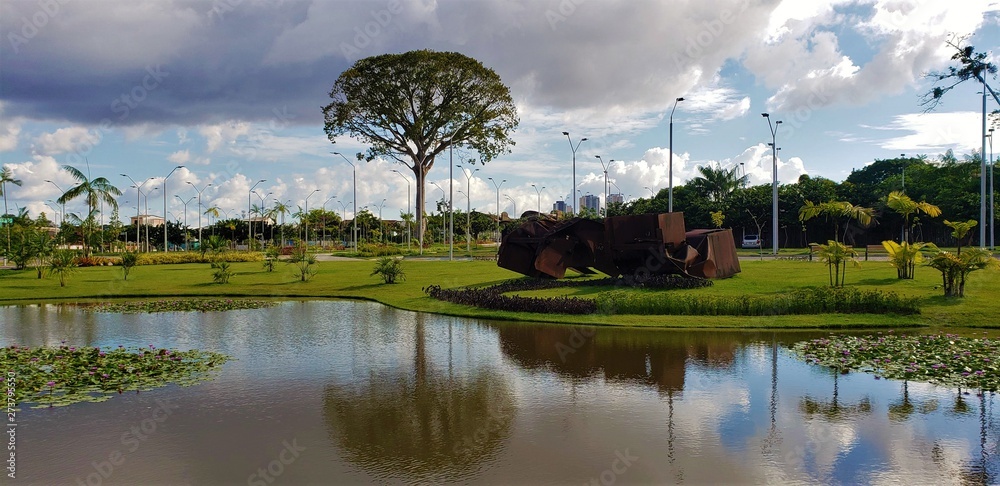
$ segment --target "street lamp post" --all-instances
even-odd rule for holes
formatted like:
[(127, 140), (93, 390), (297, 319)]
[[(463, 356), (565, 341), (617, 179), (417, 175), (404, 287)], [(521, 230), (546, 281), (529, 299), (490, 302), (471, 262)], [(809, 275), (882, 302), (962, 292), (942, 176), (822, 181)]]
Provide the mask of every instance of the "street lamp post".
[(989, 237), (991, 250), (995, 250), (995, 224), (996, 220), (995, 211), (994, 174), (995, 163), (993, 153), (993, 138), (994, 128), (989, 128), (988, 133), (990, 153), (989, 166), (988, 165), (990, 182), (989, 187), (990, 211), (990, 224), (989, 229), (990, 233)]
[(767, 119), (772, 139), (770, 145), (772, 148), (772, 249), (772, 253), (776, 256), (778, 252), (778, 185), (777, 158), (776, 133), (778, 126), (782, 121), (778, 120), (772, 125), (769, 113), (762, 113), (762, 116)]
[(655, 196), (653, 191), (650, 187), (646, 186), (644, 188), (650, 191), (651, 196), (651, 200), (656, 197)]
[[(136, 248), (138, 251), (140, 247), (139, 238), (140, 240), (139, 220), (140, 222), (139, 213), (141, 207), (139, 199), (141, 192), (141, 187), (153, 179), (152, 177), (148, 178), (141, 184), (139, 184), (127, 174), (121, 173), (120, 175), (129, 179), (137, 190), (136, 217)], [(65, 219), (65, 208), (64, 210), (63, 219)]]
[(168, 252), (168, 243), (167, 230), (168, 228), (166, 224), (167, 200), (167, 179), (178, 169), (183, 168), (186, 166), (180, 165), (173, 168), (164, 179), (163, 184), (164, 184), (163, 191), (164, 217), (164, 252)]
[(449, 215), (449, 230), (450, 234), (449, 243), (449, 261), (454, 261), (454, 224), (453, 201), (454, 192), (453, 185), (454, 178), (453, 177), (454, 166), (453, 159), (453, 144), (451, 140), (449, 140), (449, 201), (448, 205)]
[[(265, 198), (269, 198), (269, 196), (273, 195), (273, 192), (270, 192), (263, 196), (255, 191), (253, 191), (253, 194), (257, 195), (261, 203), (260, 206), (262, 223), (261, 226), (262, 235), (261, 238), (261, 247), (263, 250), (264, 244), (263, 238), (265, 230), (263, 213), (265, 205)], [(272, 227), (272, 238), (273, 236), (273, 225)]]
[[(492, 182), (496, 189), (496, 208), (497, 212), (496, 221), (496, 226), (497, 242), (499, 246), (500, 240), (500, 229), (499, 225), (500, 219), (499, 193), (499, 189), (506, 181), (504, 178), (499, 184), (491, 177), (487, 178)], [(574, 157), (574, 169), (575, 167), (575, 155)], [(574, 174), (574, 184), (575, 182), (575, 172)]]
[[(409, 216), (411, 212), (410, 209), (410, 182), (408, 178), (396, 169), (391, 170), (396, 173), (403, 178), (406, 183), (407, 191), (407, 215)], [(411, 233), (410, 224), (407, 218), (406, 224), (407, 238), (407, 246), (408, 252), (411, 251)]]
[(326, 215), (325, 206), (329, 201), (337, 198), (337, 196), (333, 195), (326, 200), (322, 205), (323, 225), (323, 233), (321, 241), (321, 246), (325, 247), (326, 225), (326, 219), (327, 221)]
[(673, 116), (678, 102), (685, 101), (683, 97), (676, 98), (672, 108), (669, 120), (669, 149), (668, 184), (668, 212), (673, 212), (673, 178), (672, 174), (673, 162)]
[[(608, 198), (608, 167), (610, 166), (610, 162), (606, 166), (600, 155), (594, 155), (601, 163), (603, 171), (604, 177), (604, 183), (603, 194), (605, 210), (605, 216), (607, 216)], [(598, 215), (600, 215), (600, 211), (598, 209)], [(610, 161), (613, 162), (613, 159)]]
[(181, 201), (183, 205), (184, 209), (184, 235), (185, 243), (184, 247), (185, 251), (189, 251), (188, 242), (188, 233), (186, 215), (187, 217), (187, 205), (195, 196), (190, 197), (186, 202), (180, 196), (175, 194), (175, 197)]
[(507, 198), (512, 204), (513, 208), (512, 210), (513, 214), (517, 215), (516, 207), (516, 203), (513, 198), (511, 198), (508, 194), (504, 194), (505, 198)]
[(536, 191), (536, 195), (537, 201), (536, 211), (540, 214), (540, 192), (545, 189), (545, 186), (543, 186), (539, 189), (535, 184), (531, 184), (531, 185), (534, 189)]
[[(435, 182), (431, 182), (431, 186), (432, 185), (442, 192), (442, 205), (445, 201), (445, 196), (446, 194), (443, 188)], [(446, 227), (445, 223), (446, 219), (442, 213), (442, 243), (444, 243), (446, 237), (445, 235)]]
[(343, 201), (338, 201), (338, 202), (342, 207), (342, 214), (343, 214), (342, 218), (342, 222), (346, 221), (346, 208), (347, 202)]
[(467, 226), (466, 230), (467, 236), (467, 252), (469, 252), (471, 257), (471, 179), (475, 172), (479, 172), (478, 168), (466, 171), (466, 168), (461, 165), (457, 166), (463, 169), (463, 174), (465, 174), (467, 179), (467, 188), (466, 192), (467, 200)]
[(51, 210), (52, 208), (56, 216), (56, 222), (57, 226), (61, 225), (61, 223), (60, 219), (62, 216), (60, 210), (48, 204), (48, 203), (57, 204), (59, 204), (57, 202), (52, 200), (48, 200), (44, 205), (48, 206)]
[[(353, 172), (353, 210), (354, 214), (353, 221), (353, 242), (355, 251), (357, 251), (357, 205), (356, 207), (357, 194), (356, 190), (357, 188), (356, 165), (348, 160), (342, 153), (336, 152), (331, 152), (332, 154), (341, 156), (348, 164), (352, 166)], [(422, 253), (422, 246), (421, 248), (421, 255)]]
[[(583, 138), (574, 146), (570, 137), (570, 133), (566, 131), (562, 132), (567, 138), (569, 142), (573, 155), (572, 175), (572, 179), (573, 187), (570, 194), (575, 194), (576, 186), (576, 175), (575, 162), (576, 152), (579, 147), (583, 142), (588, 140), (587, 138)], [(499, 219), (498, 222), (499, 225)]]
[[(250, 250), (250, 242), (252, 239), (253, 234), (252, 231), (252, 202), (251, 195), (256, 187), (261, 183), (267, 180), (259, 180), (248, 190), (248, 205), (247, 214), (248, 232), (247, 249)], [(201, 239), (200, 228), (199, 229), (199, 244), (201, 244), (200, 239)], [(200, 210), (200, 193), (199, 195), (199, 212)], [(200, 214), (199, 216), (199, 227), (200, 225)]]
[[(59, 224), (60, 230), (63, 222), (64, 223), (66, 218), (65, 207), (65, 201), (61, 205), (61, 217), (60, 215), (61, 220)], [(56, 187), (60, 192), (60, 197), (65, 193), (60, 186), (51, 180), (44, 180)], [(138, 229), (137, 232), (138, 235)], [(138, 246), (138, 241), (137, 244)]]
[[(148, 219), (149, 215), (148, 208), (148, 193), (142, 193), (144, 203), (145, 231), (145, 244), (146, 252), (150, 252), (149, 237), (149, 223)], [(155, 187), (150, 189), (150, 193), (159, 188)], [(166, 223), (166, 219), (164, 216), (164, 228)]]
[(371, 205), (376, 206), (379, 211), (379, 218), (380, 232), (384, 244), (385, 241), (385, 229), (382, 218), (382, 210), (386, 202), (386, 199), (383, 199), (380, 204), (375, 203), (371, 203)]
[[(203, 249), (202, 230), (202, 223), (201, 218), (202, 214), (201, 210), (202, 204), (202, 200), (201, 200), (203, 191), (212, 185), (212, 183), (207, 183), (203, 188), (199, 190), (197, 186), (193, 183), (189, 181), (185, 182), (192, 186), (196, 191), (198, 195), (198, 214), (199, 236), (199, 249)], [(253, 189), (251, 187), (251, 192)]]
[(319, 189), (315, 189), (305, 198), (304, 202), (305, 212), (303, 216), (304, 237), (305, 247), (308, 248), (308, 201), (311, 196), (317, 192), (319, 192)]

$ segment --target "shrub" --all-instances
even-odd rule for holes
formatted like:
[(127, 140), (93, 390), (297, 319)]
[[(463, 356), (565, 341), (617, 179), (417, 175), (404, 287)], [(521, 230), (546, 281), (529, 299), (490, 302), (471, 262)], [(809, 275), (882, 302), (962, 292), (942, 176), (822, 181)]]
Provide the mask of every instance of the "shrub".
[(940, 251), (932, 257), (928, 265), (942, 272), (942, 284), (944, 289), (945, 297), (964, 297), (965, 284), (969, 274), (976, 270), (987, 269), (1000, 269), (1000, 261), (994, 258), (988, 250), (976, 248), (971, 248), (958, 255), (948, 252)]
[(122, 267), (124, 278), (126, 280), (132, 268), (137, 265), (139, 256), (137, 252), (132, 251), (128, 251), (121, 254), (120, 264)]
[(78, 267), (108, 266), (113, 264), (113, 260), (111, 258), (92, 256), (81, 256), (76, 258), (76, 263)]
[(49, 273), (58, 275), (61, 288), (65, 286), (67, 276), (75, 271), (77, 267), (76, 262), (76, 252), (69, 250), (55, 250), (49, 260)]
[(605, 314), (675, 315), (716, 315), (761, 316), (836, 313), (907, 314), (919, 314), (917, 299), (912, 297), (901, 297), (891, 291), (832, 288), (808, 288), (780, 294), (764, 296), (665, 295), (659, 293), (616, 290), (599, 294), (596, 300), (598, 311)]
[(234, 274), (234, 272), (230, 270), (230, 263), (225, 261), (221, 261), (217, 262), (213, 262), (210, 267), (214, 269), (213, 276), (213, 280), (217, 283), (222, 284), (226, 284)]
[(259, 252), (241, 251), (226, 251), (215, 254), (203, 254), (199, 252), (178, 252), (156, 253), (143, 253), (138, 256), (138, 265), (174, 264), (191, 263), (212, 263), (217, 261), (236, 262), (259, 262), (264, 260), (263, 254)]
[(358, 245), (358, 255), (365, 257), (376, 257), (396, 255), (402, 254), (402, 249), (393, 245), (376, 244), (366, 243)]
[(402, 268), (402, 260), (388, 256), (378, 258), (371, 276), (380, 275), (386, 285), (396, 283), (396, 279), (405, 280), (405, 274)]
[(264, 268), (267, 272), (273, 272), (280, 253), (280, 249), (275, 246), (271, 246), (265, 251)]
[(296, 266), (297, 270), (295, 276), (301, 279), (300, 281), (305, 282), (318, 272), (311, 267), (316, 263), (315, 255), (309, 254), (304, 247), (297, 247), (287, 262)]
[(542, 298), (533, 297), (507, 296), (492, 287), (481, 289), (443, 289), (439, 286), (433, 285), (423, 289), (425, 293), (436, 299), (458, 304), (467, 305), (488, 309), (516, 312), (554, 313), (571, 314), (593, 314), (596, 310), (596, 305), (593, 300), (570, 297)]

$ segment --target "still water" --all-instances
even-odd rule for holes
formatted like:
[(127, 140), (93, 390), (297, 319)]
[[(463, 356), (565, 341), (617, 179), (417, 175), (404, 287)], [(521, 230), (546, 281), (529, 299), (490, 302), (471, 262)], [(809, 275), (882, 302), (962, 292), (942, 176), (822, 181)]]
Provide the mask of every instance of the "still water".
[(822, 333), (680, 332), (501, 323), (406, 312), (363, 301), (285, 302), (271, 309), (219, 313), (93, 314), (68, 306), (0, 307), (0, 336), (3, 344), (102, 346), (158, 346), (212, 350), (235, 356), (211, 382), (117, 396), (107, 402), (48, 409), (25, 409), (18, 417), (18, 482), (45, 484), (207, 484), (408, 483), (448, 482), (514, 484), (768, 483), (773, 484), (988, 484), (1000, 481), (998, 398), (920, 384), (877, 380), (865, 374), (836, 375), (792, 358), (787, 345)]

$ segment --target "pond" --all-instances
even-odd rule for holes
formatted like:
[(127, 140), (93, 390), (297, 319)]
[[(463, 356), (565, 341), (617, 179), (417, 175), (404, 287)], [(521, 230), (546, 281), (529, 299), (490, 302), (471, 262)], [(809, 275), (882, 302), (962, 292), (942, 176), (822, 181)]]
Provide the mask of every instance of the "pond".
[(284, 302), (273, 308), (215, 313), (102, 314), (56, 305), (0, 307), (0, 336), (3, 344), (102, 346), (155, 346), (218, 351), (235, 356), (213, 380), (189, 387), (169, 386), (148, 392), (117, 395), (109, 401), (43, 409), (26, 408), (18, 414), (17, 473), (19, 482), (42, 484), (268, 484), (404, 482), (629, 484), (634, 483), (987, 484), (1000, 482), (1000, 424), (996, 397), (922, 384), (880, 380), (865, 374), (840, 375), (800, 362), (787, 350), (790, 343), (827, 334), (820, 332), (688, 332), (503, 323), (406, 312), (365, 301)]

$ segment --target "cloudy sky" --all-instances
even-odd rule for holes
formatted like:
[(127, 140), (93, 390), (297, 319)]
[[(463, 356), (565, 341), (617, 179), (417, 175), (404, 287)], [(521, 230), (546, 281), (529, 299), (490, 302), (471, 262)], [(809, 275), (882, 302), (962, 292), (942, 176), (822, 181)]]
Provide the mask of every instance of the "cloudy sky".
[[(456, 170), (456, 206), (465, 208), (467, 183), (473, 209), (495, 212), (497, 193), (488, 178), (506, 181), (500, 189), (501, 211), (531, 209), (539, 203), (550, 209), (554, 200), (566, 198), (572, 185), (572, 151), (563, 131), (569, 131), (574, 143), (587, 136), (577, 152), (577, 182), (582, 193), (603, 194), (603, 173), (597, 154), (610, 163), (609, 176), (626, 196), (643, 197), (668, 185), (668, 118), (675, 98), (683, 97), (674, 114), (674, 184), (688, 180), (700, 165), (743, 166), (753, 183), (770, 182), (770, 131), (762, 111), (778, 120), (779, 180), (789, 183), (804, 173), (840, 180), (872, 160), (908, 154), (970, 153), (979, 143), (979, 88), (970, 82), (952, 91), (934, 113), (923, 113), (919, 97), (932, 86), (923, 74), (947, 66), (952, 52), (945, 43), (954, 34), (965, 35), (979, 51), (1000, 47), (1000, 3), (996, 0), (655, 0), (123, 0), (6, 0), (0, 6), (0, 160), (25, 184), (8, 188), (8, 204), (53, 214), (45, 204), (74, 182), (60, 167), (65, 163), (108, 179), (126, 192), (120, 199), (123, 214), (133, 214), (137, 197), (124, 173), (146, 186), (151, 214), (163, 214), (163, 176), (183, 164), (167, 181), (170, 219), (183, 219), (185, 201), (206, 185), (201, 203), (242, 215), (247, 207), (249, 189), (257, 180), (260, 194), (299, 206), (314, 189), (308, 204), (352, 213), (351, 167), (330, 151), (354, 154), (365, 146), (345, 138), (332, 145), (323, 132), (321, 109), (337, 76), (359, 58), (422, 48), (463, 52), (495, 70), (511, 89), (521, 117), (512, 151), (475, 172), (470, 182)], [(357, 205), (374, 208), (384, 200), (383, 217), (394, 218), (407, 207), (407, 182), (390, 170), (406, 168), (377, 160), (357, 168)], [(448, 159), (438, 159), (429, 178), (448, 190)], [(190, 225), (197, 213), (194, 200), (186, 207)], [(428, 184), (429, 202), (443, 194)], [(83, 206), (72, 202), (66, 210), (77, 213)], [(456, 160), (475, 155), (455, 151)]]

